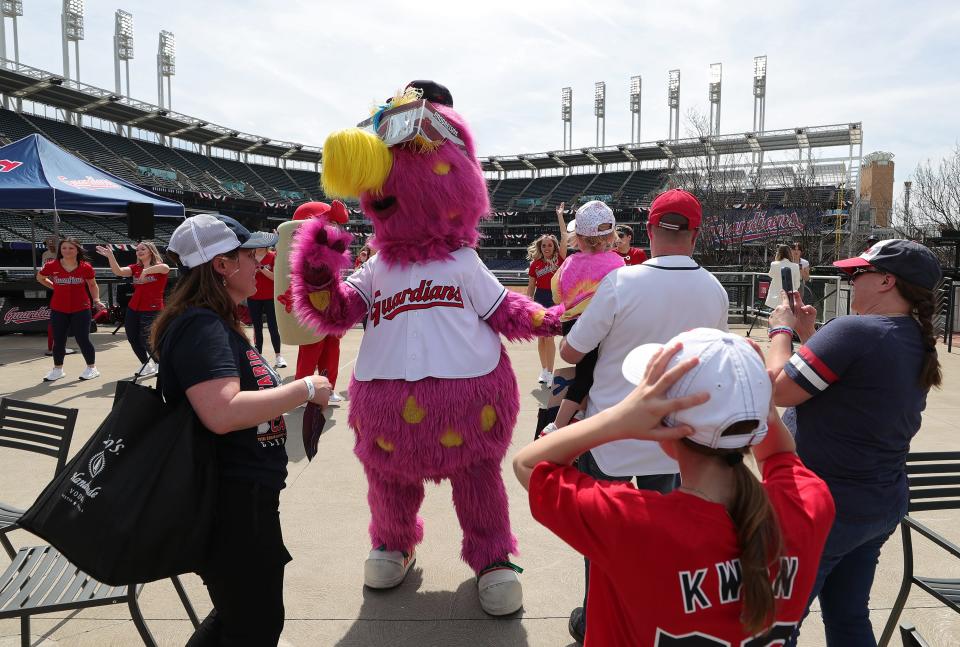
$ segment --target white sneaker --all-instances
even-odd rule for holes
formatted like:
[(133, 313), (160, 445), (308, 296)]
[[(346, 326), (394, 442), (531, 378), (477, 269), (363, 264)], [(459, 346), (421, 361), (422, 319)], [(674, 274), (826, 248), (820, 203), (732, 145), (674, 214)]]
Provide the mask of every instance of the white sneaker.
[(339, 403), (344, 401), (344, 398), (336, 392), (335, 391), (330, 395), (329, 399), (329, 403)]
[(143, 366), (139, 373), (139, 377), (146, 377), (156, 375), (158, 372), (158, 366), (153, 360), (149, 360), (147, 364)]
[(288, 366), (286, 360), (280, 355), (276, 355), (274, 367), (279, 369), (280, 368), (285, 368)]
[(538, 382), (541, 384), (547, 384), (547, 376), (549, 375), (549, 371), (545, 368), (543, 368), (540, 373), (539, 375)]
[(62, 368), (54, 367), (49, 373), (44, 376), (43, 381), (47, 382), (51, 382), (65, 377), (65, 374)]
[(80, 374), (79, 379), (84, 380), (91, 380), (96, 378), (100, 376), (100, 372), (94, 367), (88, 367)]
[(543, 428), (543, 429), (540, 433), (539, 437), (543, 437), (551, 433), (555, 432), (559, 429), (553, 421)]
[(545, 376), (545, 381), (544, 383), (546, 387), (552, 387), (553, 383), (553, 376), (552, 372), (548, 371), (546, 371)]
[(478, 591), (481, 607), (486, 613), (496, 616), (506, 615), (519, 611), (523, 604), (522, 588), (516, 568), (508, 563), (494, 565), (483, 571), (478, 578)]
[(376, 589), (384, 589), (396, 587), (400, 584), (416, 559), (415, 550), (408, 555), (400, 551), (387, 551), (382, 547), (371, 551), (364, 565), (364, 584), (368, 587)]

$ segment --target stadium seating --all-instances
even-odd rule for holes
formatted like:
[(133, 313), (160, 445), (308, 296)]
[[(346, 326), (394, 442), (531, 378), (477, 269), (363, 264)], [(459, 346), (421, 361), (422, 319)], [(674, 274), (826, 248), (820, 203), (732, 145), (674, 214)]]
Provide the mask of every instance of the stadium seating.
[[(271, 230), (291, 216), (296, 205), (309, 200), (325, 200), (318, 172), (245, 162), (241, 159), (226, 159), (111, 132), (79, 126), (39, 116), (0, 109), (0, 141), (7, 143), (37, 131), (90, 162), (126, 180), (167, 194), (195, 209), (216, 210), (234, 215), (250, 226)], [(591, 169), (572, 169), (569, 174), (540, 177), (513, 177), (488, 180), (492, 216), (481, 223), (480, 255), (492, 268), (511, 269), (525, 266), (526, 247), (544, 232), (557, 233), (554, 208), (563, 201), (571, 211), (592, 198), (609, 202), (627, 223), (640, 226), (637, 243), (643, 242), (641, 208), (647, 207), (653, 194), (666, 185), (669, 169), (621, 170), (601, 173)], [(811, 199), (828, 209), (835, 205), (837, 197), (834, 185), (783, 189), (764, 189), (731, 195), (729, 203), (772, 206), (811, 205)], [(128, 244), (125, 218), (62, 213), (60, 231), (86, 244), (103, 243)], [(30, 223), (23, 213), (0, 212), (0, 242), (30, 241)], [(372, 233), (372, 223), (356, 216), (345, 227), (355, 235), (354, 253)], [(157, 217), (155, 224), (156, 240), (165, 244), (178, 221)], [(52, 215), (45, 215), (35, 218), (36, 236), (39, 242), (53, 231)], [(356, 200), (347, 204), (356, 209)]]

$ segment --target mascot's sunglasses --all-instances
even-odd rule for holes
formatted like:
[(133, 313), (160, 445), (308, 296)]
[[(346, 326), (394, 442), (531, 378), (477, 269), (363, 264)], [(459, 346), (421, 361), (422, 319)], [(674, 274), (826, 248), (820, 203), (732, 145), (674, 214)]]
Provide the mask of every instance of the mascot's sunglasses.
[(357, 127), (377, 135), (389, 147), (415, 141), (427, 148), (437, 148), (445, 141), (450, 141), (466, 152), (465, 142), (460, 138), (459, 130), (445, 119), (429, 101), (421, 99), (392, 108), (386, 106), (377, 111), (373, 116), (359, 123)]

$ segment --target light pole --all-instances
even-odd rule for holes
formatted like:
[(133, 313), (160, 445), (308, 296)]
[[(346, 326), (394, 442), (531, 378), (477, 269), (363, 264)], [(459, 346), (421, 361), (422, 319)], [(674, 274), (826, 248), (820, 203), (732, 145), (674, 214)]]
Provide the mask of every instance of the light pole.
[[(157, 58), (158, 101), (160, 108), (172, 109), (172, 93), (171, 80), (175, 73), (175, 38), (172, 32), (164, 30), (159, 33), (159, 40)], [(166, 94), (164, 90), (164, 78), (166, 82)]]
[(596, 147), (603, 147), (605, 144), (605, 125), (606, 89), (605, 82), (595, 82), (595, 94), (594, 109), (596, 120)]
[[(130, 85), (130, 72), (129, 61), (134, 59), (133, 15), (123, 10), (116, 10), (115, 17), (114, 52), (115, 74), (115, 89), (118, 96), (131, 96)], [(125, 69), (126, 93), (122, 90), (121, 73), (121, 61)]]
[(631, 77), (630, 81), (629, 98), (629, 108), (631, 115), (631, 143), (639, 143), (640, 139), (641, 121), (641, 103), (642, 81), (641, 75)]

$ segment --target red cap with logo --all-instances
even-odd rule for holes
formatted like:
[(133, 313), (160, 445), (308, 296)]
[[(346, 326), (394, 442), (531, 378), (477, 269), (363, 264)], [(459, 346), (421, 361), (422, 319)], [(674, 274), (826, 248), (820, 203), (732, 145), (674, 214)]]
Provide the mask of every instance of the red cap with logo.
[[(651, 226), (658, 226), (665, 229), (674, 230), (693, 230), (699, 228), (702, 220), (702, 210), (699, 201), (690, 193), (681, 189), (671, 189), (659, 195), (651, 204), (648, 221)], [(684, 217), (687, 221), (686, 225), (661, 222), (663, 216), (672, 213)]]
[(333, 201), (332, 206), (322, 202), (315, 201), (302, 204), (294, 211), (293, 220), (305, 220), (317, 217), (325, 216), (328, 220), (338, 224), (346, 224), (349, 218), (347, 210), (344, 204), (339, 201)]

